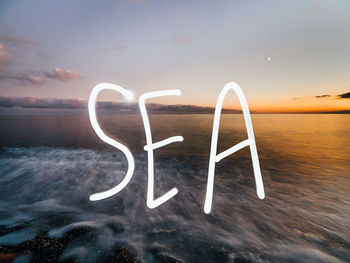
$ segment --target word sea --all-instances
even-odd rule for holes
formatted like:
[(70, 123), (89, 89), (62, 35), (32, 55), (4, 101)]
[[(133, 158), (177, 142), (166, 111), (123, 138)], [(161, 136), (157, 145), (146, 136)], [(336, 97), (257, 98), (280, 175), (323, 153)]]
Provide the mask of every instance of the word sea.
[[(257, 196), (261, 199), (265, 199), (265, 194), (255, 140), (252, 124), (247, 102), (242, 90), (236, 83), (230, 82), (224, 86), (218, 97), (215, 110), (212, 133), (207, 184), (206, 195), (204, 206), (204, 212), (208, 214), (211, 212), (213, 193), (215, 169), (215, 165), (224, 158), (249, 145), (251, 156), (255, 180)], [(146, 138), (146, 144), (144, 148), (148, 155), (148, 176), (147, 199), (147, 206), (151, 209), (158, 207), (173, 197), (178, 193), (178, 189), (174, 188), (163, 195), (155, 199), (154, 194), (154, 150), (175, 142), (181, 142), (185, 139), (181, 136), (174, 136), (155, 143), (152, 140), (151, 129), (145, 103), (149, 99), (158, 97), (175, 95), (180, 96), (181, 90), (163, 90), (145, 93), (139, 97), (139, 106), (144, 126)], [(112, 146), (122, 151), (126, 157), (128, 162), (128, 170), (123, 180), (116, 186), (106, 191), (93, 194), (89, 197), (91, 201), (101, 200), (112, 196), (116, 194), (124, 188), (130, 181), (134, 172), (135, 164), (133, 156), (129, 149), (124, 145), (106, 135), (98, 124), (96, 113), (96, 101), (100, 92), (104, 90), (111, 90), (119, 92), (128, 100), (132, 100), (134, 96), (132, 92), (114, 84), (106, 83), (102, 83), (95, 86), (91, 92), (88, 104), (89, 116), (91, 124), (98, 137), (103, 141)], [(220, 120), (223, 102), (225, 97), (230, 90), (234, 91), (238, 97), (243, 112), (248, 138), (221, 153), (217, 154), (217, 145)]]

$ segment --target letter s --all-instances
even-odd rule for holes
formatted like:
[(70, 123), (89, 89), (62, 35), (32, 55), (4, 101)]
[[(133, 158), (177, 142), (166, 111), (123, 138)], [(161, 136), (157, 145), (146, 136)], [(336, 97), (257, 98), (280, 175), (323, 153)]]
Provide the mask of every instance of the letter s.
[(97, 97), (100, 92), (104, 90), (111, 90), (116, 91), (122, 94), (127, 100), (132, 100), (134, 96), (132, 92), (121, 87), (120, 86), (108, 83), (101, 83), (96, 85), (91, 92), (88, 103), (88, 107), (90, 122), (94, 130), (100, 139), (105, 142), (122, 151), (126, 157), (128, 162), (128, 169), (126, 174), (123, 180), (116, 186), (106, 191), (90, 195), (90, 200), (95, 201), (107, 198), (112, 196), (116, 194), (124, 188), (128, 184), (132, 177), (135, 168), (135, 164), (133, 156), (129, 149), (124, 145), (109, 137), (105, 134), (99, 125), (97, 120), (96, 113), (96, 103)]

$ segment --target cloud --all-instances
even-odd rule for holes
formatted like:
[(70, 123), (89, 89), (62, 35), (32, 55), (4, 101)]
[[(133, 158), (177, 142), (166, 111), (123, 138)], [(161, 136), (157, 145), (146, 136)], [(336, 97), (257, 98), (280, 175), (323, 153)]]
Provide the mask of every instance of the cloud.
[(315, 98), (322, 98), (331, 97), (331, 95), (317, 95), (319, 96), (315, 96)]
[(75, 71), (65, 70), (64, 70), (58, 67), (54, 68), (52, 72), (44, 71), (45, 72), (38, 71), (30, 73), (22, 73), (15, 75), (4, 74), (0, 74), (0, 81), (3, 80), (12, 80), (22, 82), (22, 84), (31, 84), (37, 86), (43, 84), (49, 78), (54, 79), (65, 82), (76, 79), (79, 79), (83, 77), (81, 74)]
[(38, 57), (46, 59), (50, 58), (50, 56), (45, 53), (41, 48), (39, 44), (28, 38), (18, 35), (10, 33), (0, 33), (0, 44), (4, 45), (5, 46), (9, 49), (15, 54), (19, 54), (22, 52), (31, 53), (38, 56)]
[(171, 39), (172, 42), (177, 45), (185, 45), (189, 43), (189, 36), (184, 34), (178, 34), (174, 36)]
[(349, 92), (342, 94), (338, 95), (338, 98), (345, 99), (346, 99), (350, 98), (350, 92)]
[(16, 60), (23, 51), (24, 48), (26, 53), (34, 52), (31, 47), (36, 45), (36, 43), (29, 39), (25, 37), (18, 35), (7, 33), (0, 33), (0, 80), (11, 80), (18, 81), (25, 85), (26, 84), (39, 85), (43, 83), (45, 77), (41, 77), (42, 73), (38, 72), (24, 73), (12, 73), (17, 71), (11, 67), (12, 62)]
[(27, 83), (37, 86), (43, 84), (45, 81), (41, 78), (39, 76), (33, 75), (20, 75), (16, 76), (0, 75), (0, 80), (13, 80), (18, 81), (23, 83), (21, 84), (29, 84)]
[(34, 85), (41, 85), (44, 81), (44, 80), (37, 76), (27, 76), (26, 75), (25, 80)]
[(4, 33), (0, 33), (0, 72), (2, 72), (8, 68), (8, 67), (15, 58), (15, 54), (19, 53), (21, 51), (17, 50), (20, 49), (35, 45), (35, 43), (29, 39), (18, 35)]
[(14, 57), (14, 56), (10, 50), (2, 44), (0, 42), (0, 72), (2, 71), (9, 66), (9, 64), (13, 61)]
[[(0, 97), (0, 107), (6, 107), (11, 108), (15, 107), (28, 108), (63, 109), (87, 109), (87, 101), (78, 99), (62, 99), (52, 98), (14, 97)], [(172, 113), (181, 114), (192, 113), (201, 114), (214, 113), (215, 108), (211, 107), (205, 107), (193, 105), (166, 105), (153, 103), (149, 103), (147, 106), (147, 113)], [(138, 103), (112, 102), (97, 102), (97, 108), (100, 110), (113, 110), (122, 112), (139, 113), (139, 107)], [(223, 114), (232, 113), (241, 113), (241, 110), (227, 109), (223, 109), (222, 112)]]
[(82, 76), (79, 72), (67, 70), (57, 67), (54, 68), (53, 71), (40, 71), (38, 70), (34, 71), (22, 70), (24, 69), (17, 70), (11, 67), (12, 62), (21, 56), (19, 55), (23, 52), (30, 53), (36, 52), (35, 54), (43, 58), (46, 54), (43, 52), (32, 47), (37, 45), (34, 41), (22, 36), (10, 33), (0, 33), (0, 80), (11, 81), (18, 81), (25, 85), (25, 84), (40, 85), (45, 82), (49, 78), (54, 79), (65, 82), (76, 79), (82, 78)]
[(8, 34), (4, 33), (6, 34), (0, 34), (0, 42), (8, 46), (13, 47), (21, 48), (35, 45), (35, 42), (25, 37), (18, 35), (12, 34)]
[(80, 73), (75, 71), (65, 70), (61, 68), (57, 67), (55, 67), (52, 72), (45, 72), (44, 74), (46, 77), (54, 79), (65, 82), (76, 79), (79, 79), (83, 77)]

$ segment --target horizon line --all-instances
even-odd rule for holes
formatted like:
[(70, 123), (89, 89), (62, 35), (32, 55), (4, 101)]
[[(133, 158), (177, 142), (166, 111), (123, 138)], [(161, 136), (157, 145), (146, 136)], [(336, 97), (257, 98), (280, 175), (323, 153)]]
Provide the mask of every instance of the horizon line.
[[(48, 109), (57, 110), (61, 109), (80, 110), (87, 109), (87, 100), (83, 99), (71, 99), (49, 98), (21, 97), (6, 97), (0, 96), (0, 108), (15, 109)], [(166, 113), (171, 114), (211, 114), (215, 112), (215, 106), (205, 106), (190, 104), (169, 104), (147, 103), (147, 111), (150, 113), (155, 113), (162, 114)], [(331, 109), (312, 109), (306, 110), (301, 107), (300, 109), (281, 109), (275, 108), (270, 110), (268, 109), (255, 110), (253, 105), (250, 111), (251, 114), (350, 114), (350, 109), (339, 109), (335, 110)], [(128, 103), (124, 102), (99, 101), (97, 104), (97, 109), (102, 110), (112, 110), (125, 113), (139, 113), (139, 107), (137, 102)], [(241, 114), (243, 110), (235, 108), (228, 108), (224, 107), (222, 110), (222, 114)]]

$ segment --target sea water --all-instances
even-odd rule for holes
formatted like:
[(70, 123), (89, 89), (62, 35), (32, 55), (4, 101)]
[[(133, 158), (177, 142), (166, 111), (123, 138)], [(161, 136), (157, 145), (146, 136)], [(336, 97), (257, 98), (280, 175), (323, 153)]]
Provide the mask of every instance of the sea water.
[[(147, 177), (147, 156), (143, 149), (145, 138), (141, 117), (137, 114), (124, 114), (108, 111), (99, 113), (100, 123), (109, 135), (126, 144), (135, 157), (135, 172), (129, 184), (115, 196), (96, 202), (89, 201), (89, 194), (110, 189), (123, 179), (127, 169), (126, 159), (122, 153), (100, 141), (91, 129), (87, 111), (14, 110), (3, 113), (0, 117), (0, 252), (12, 256), (16, 262), (44, 261), (89, 262), (119, 262), (116, 257), (143, 262), (347, 262), (350, 258), (350, 115), (302, 114), (253, 114), (252, 119), (265, 189), (266, 199), (260, 200), (256, 195), (254, 179), (249, 148), (245, 148), (221, 161), (216, 167), (212, 212), (208, 215), (203, 212), (207, 178), (213, 114), (159, 114), (150, 116), (153, 140), (158, 141), (171, 136), (180, 135), (184, 137), (184, 141), (155, 150), (155, 197), (161, 195), (174, 187), (179, 188), (179, 193), (160, 207), (150, 210), (146, 205)], [(242, 115), (236, 114), (222, 115), (218, 145), (218, 153), (247, 138)]]

